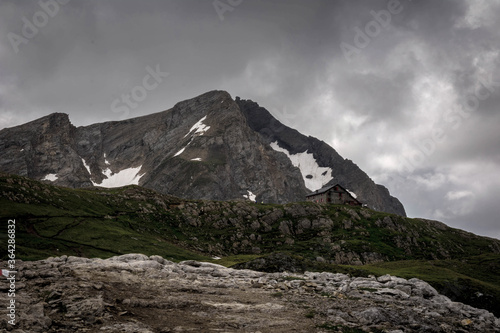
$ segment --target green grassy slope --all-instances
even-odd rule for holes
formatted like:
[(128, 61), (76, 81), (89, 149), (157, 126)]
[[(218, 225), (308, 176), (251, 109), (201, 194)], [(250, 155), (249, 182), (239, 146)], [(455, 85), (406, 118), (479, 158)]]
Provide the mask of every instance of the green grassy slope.
[[(16, 258), (24, 260), (39, 260), (50, 256), (71, 255), (105, 258), (116, 255), (134, 252), (150, 255), (157, 254), (176, 261), (188, 259), (208, 260), (210, 257), (177, 245), (168, 239), (175, 240), (174, 229), (168, 238), (162, 235), (153, 222), (146, 228), (142, 219), (137, 217), (137, 212), (148, 208), (148, 197), (136, 193), (134, 186), (108, 190), (96, 189), (70, 189), (52, 186), (16, 176), (0, 177), (0, 211), (1, 223), (6, 231), (8, 219), (16, 219)], [(6, 248), (7, 234), (2, 232), (0, 236), (0, 248)], [(165, 196), (162, 204), (175, 203), (175, 199)], [(135, 198), (127, 201), (123, 206), (119, 203), (130, 196)], [(7, 259), (7, 251), (2, 251), (2, 259)]]

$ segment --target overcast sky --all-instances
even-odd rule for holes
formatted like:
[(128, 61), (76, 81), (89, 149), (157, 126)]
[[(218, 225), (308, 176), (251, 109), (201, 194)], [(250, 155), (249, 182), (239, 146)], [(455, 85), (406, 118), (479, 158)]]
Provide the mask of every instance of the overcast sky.
[[(226, 90), (232, 95), (258, 102), (285, 124), (329, 143), (344, 157), (353, 160), (377, 182), (386, 186), (404, 205), (409, 216), (433, 219), (479, 234), (500, 238), (500, 68), (500, 1), (488, 0), (367, 1), (345, 0), (222, 0), (134, 1), (44, 0), (38, 1), (0, 0), (0, 128), (15, 126), (54, 112), (68, 113), (73, 124), (79, 126), (110, 120), (120, 120), (169, 109), (177, 102), (216, 89)], [(156, 72), (155, 81), (149, 72)]]

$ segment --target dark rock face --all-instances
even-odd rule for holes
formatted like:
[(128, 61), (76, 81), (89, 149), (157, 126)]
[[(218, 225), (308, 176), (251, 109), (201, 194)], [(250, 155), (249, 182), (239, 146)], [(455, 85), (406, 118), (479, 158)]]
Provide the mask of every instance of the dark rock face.
[(82, 184), (86, 186), (92, 185), (84, 174), (74, 166), (81, 162), (74, 148), (74, 137), (76, 129), (69, 121), (68, 115), (60, 113), (55, 113), (17, 127), (4, 129), (0, 133), (0, 147), (2, 147), (2, 156), (0, 160), (0, 167), (2, 171), (30, 177), (36, 179), (40, 179), (57, 169), (59, 178), (64, 178), (68, 182)]
[(0, 171), (52, 182), (57, 185), (79, 188), (94, 185), (108, 187), (136, 184), (162, 192), (188, 198), (221, 200), (250, 199), (259, 202), (282, 203), (304, 200), (308, 192), (301, 172), (286, 155), (272, 148), (270, 143), (277, 141), (280, 146), (289, 150), (291, 154), (309, 150), (320, 167), (329, 166), (335, 173), (335, 180), (355, 191), (361, 201), (378, 210), (405, 215), (404, 208), (398, 200), (390, 196), (386, 189), (376, 184), (352, 162), (344, 159), (325, 143), (311, 137), (306, 137), (278, 122), (267, 111), (251, 101), (233, 100), (226, 91), (212, 91), (191, 99), (178, 103), (170, 110), (128, 120), (102, 123), (77, 128), (71, 124), (66, 114), (53, 114), (16, 127), (0, 130), (0, 145), (2, 152)]

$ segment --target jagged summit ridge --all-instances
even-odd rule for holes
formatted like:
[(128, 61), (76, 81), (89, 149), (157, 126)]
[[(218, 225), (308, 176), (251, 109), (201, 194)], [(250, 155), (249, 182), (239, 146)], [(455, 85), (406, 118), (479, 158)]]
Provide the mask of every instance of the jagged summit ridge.
[(211, 91), (196, 97), (180, 102), (168, 110), (122, 121), (113, 121), (78, 127), (72, 126), (67, 114), (55, 113), (25, 124), (0, 130), (0, 143), (3, 153), (0, 163), (0, 171), (52, 182), (58, 185), (78, 188), (92, 186), (110, 187), (136, 184), (166, 193), (188, 198), (222, 200), (236, 199), (275, 203), (303, 201), (306, 194), (325, 182), (332, 181), (341, 183), (356, 194), (361, 201), (378, 210), (405, 215), (404, 208), (398, 200), (390, 196), (387, 190), (377, 185), (353, 163), (344, 159), (332, 148), (325, 143), (314, 138), (305, 136), (293, 129), (284, 126), (256, 103), (238, 98), (234, 101), (226, 91)]

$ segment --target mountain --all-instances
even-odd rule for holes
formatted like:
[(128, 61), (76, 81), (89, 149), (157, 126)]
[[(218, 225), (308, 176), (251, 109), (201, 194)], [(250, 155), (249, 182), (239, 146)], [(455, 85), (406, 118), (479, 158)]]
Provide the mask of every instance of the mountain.
[(251, 100), (242, 100), (237, 97), (236, 101), (245, 116), (250, 127), (261, 135), (275, 150), (283, 152), (297, 161), (294, 165), (306, 165), (301, 170), (307, 188), (313, 191), (325, 186), (334, 185), (338, 183), (355, 193), (357, 199), (367, 204), (373, 209), (406, 216), (403, 205), (397, 198), (390, 196), (388, 189), (381, 185), (375, 184), (366, 173), (350, 160), (342, 158), (333, 148), (324, 142), (310, 136), (307, 137), (299, 132), (284, 125), (272, 116), (267, 110)]
[(406, 216), (402, 204), (384, 187), (376, 184), (352, 162), (344, 159), (332, 148), (320, 140), (302, 135), (298, 132), (282, 124), (254, 102), (240, 99), (235, 100), (225, 91), (213, 91), (176, 104), (173, 108), (166, 111), (127, 120), (107, 122), (79, 127), (72, 126), (67, 114), (55, 113), (25, 124), (0, 130), (0, 146), (2, 150), (0, 161), (0, 171), (52, 182), (53, 184), (76, 188), (94, 186), (111, 187), (136, 184), (164, 193), (186, 198), (220, 200), (239, 199), (270, 203), (282, 203), (303, 201), (306, 194), (326, 184), (339, 183), (356, 195), (358, 199), (374, 209)]

